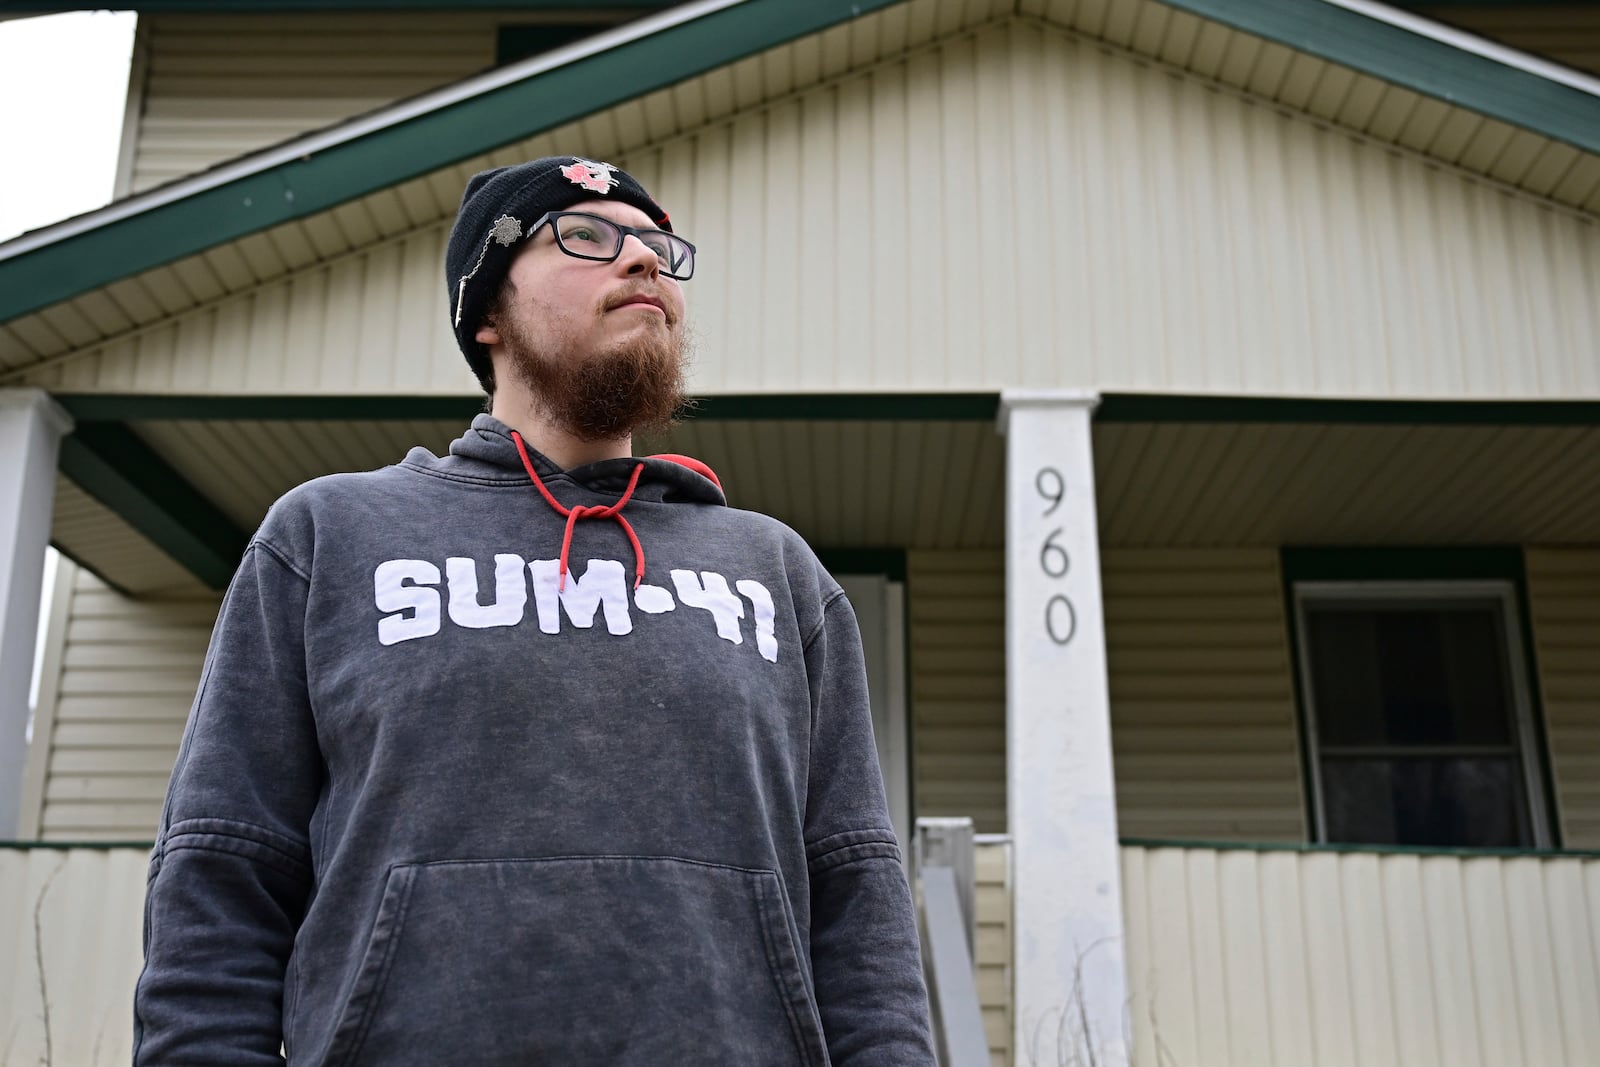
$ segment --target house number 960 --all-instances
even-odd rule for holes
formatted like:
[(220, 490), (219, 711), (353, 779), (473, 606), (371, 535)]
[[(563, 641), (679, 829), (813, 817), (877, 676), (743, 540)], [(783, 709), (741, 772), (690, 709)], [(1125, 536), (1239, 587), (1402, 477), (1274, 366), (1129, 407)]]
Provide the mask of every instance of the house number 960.
[[(1051, 595), (1045, 606), (1043, 621), (1047, 635), (1056, 645), (1065, 646), (1071, 642), (1076, 632), (1076, 610), (1069, 597), (1063, 591)], [(1055, 541), (1064, 533), (1064, 527), (1055, 527), (1046, 537), (1040, 548), (1039, 564), (1046, 577), (1055, 580), (1064, 580), (1070, 569), (1070, 557), (1066, 549)], [(1047, 505), (1042, 517), (1049, 517), (1061, 504), (1066, 492), (1066, 482), (1060, 471), (1051, 466), (1039, 469), (1034, 480), (1036, 490)]]

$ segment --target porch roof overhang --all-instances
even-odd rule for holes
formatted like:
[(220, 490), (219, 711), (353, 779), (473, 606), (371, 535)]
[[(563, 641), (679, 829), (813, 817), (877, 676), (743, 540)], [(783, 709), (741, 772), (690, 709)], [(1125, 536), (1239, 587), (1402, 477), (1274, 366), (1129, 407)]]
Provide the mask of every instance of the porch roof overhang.
[[(1118, 395), (1103, 397), (1094, 427), (1097, 506), (1103, 546), (1456, 545), (1600, 542), (1600, 403), (1497, 402), (1428, 403)], [(417, 443), (440, 453), (471, 419), (476, 403), (448, 398), (112, 397), (60, 396), (82, 430), (82, 443), (64, 452), (54, 537), (57, 546), (119, 588), (137, 595), (194, 583), (223, 588), (248, 535), (277, 496), (312, 476), (391, 464)], [(696, 455), (718, 471), (735, 505), (774, 514), (824, 549), (999, 550), (1004, 544), (1005, 447), (996, 429), (997, 395), (714, 396), (667, 438), (640, 442), (639, 452), (671, 451)]]

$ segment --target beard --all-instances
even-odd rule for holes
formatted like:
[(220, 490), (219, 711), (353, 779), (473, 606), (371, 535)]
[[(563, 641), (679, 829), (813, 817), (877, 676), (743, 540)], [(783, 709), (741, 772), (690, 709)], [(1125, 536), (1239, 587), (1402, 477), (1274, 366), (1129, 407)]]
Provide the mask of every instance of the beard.
[(510, 359), (508, 371), (527, 390), (542, 413), (561, 429), (584, 442), (621, 440), (638, 433), (666, 432), (689, 401), (684, 393), (688, 343), (686, 331), (646, 331), (601, 351), (576, 352), (563, 345), (539, 345), (513, 316), (502, 316), (497, 326)]

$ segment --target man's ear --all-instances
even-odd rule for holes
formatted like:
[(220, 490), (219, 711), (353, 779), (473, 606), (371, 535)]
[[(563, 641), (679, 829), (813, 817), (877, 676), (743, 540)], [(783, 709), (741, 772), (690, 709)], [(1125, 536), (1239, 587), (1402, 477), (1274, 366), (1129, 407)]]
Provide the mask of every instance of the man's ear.
[(479, 343), (489, 346), (501, 344), (501, 338), (496, 327), (491, 319), (486, 318), (475, 334), (474, 339)]

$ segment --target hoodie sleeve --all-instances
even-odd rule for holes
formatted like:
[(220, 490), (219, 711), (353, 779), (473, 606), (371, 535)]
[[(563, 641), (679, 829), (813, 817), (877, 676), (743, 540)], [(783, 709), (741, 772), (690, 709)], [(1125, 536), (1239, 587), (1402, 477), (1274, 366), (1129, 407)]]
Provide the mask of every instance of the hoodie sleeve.
[(257, 538), (248, 548), (222, 605), (172, 777), (151, 864), (145, 914), (145, 966), (135, 991), (134, 1066), (162, 1064), (281, 1065), (282, 1011), (286, 964), (313, 883), (308, 824), (321, 788), (322, 763), (307, 695), (303, 631), (308, 581), (286, 557)]
[(840, 592), (825, 605), (822, 625), (805, 648), (813, 721), (805, 832), (811, 897), (811, 960), (817, 1000), (831, 1061), (836, 1067), (935, 1064), (915, 916), (895, 834), (892, 829), (873, 737), (861, 640), (852, 608)]

